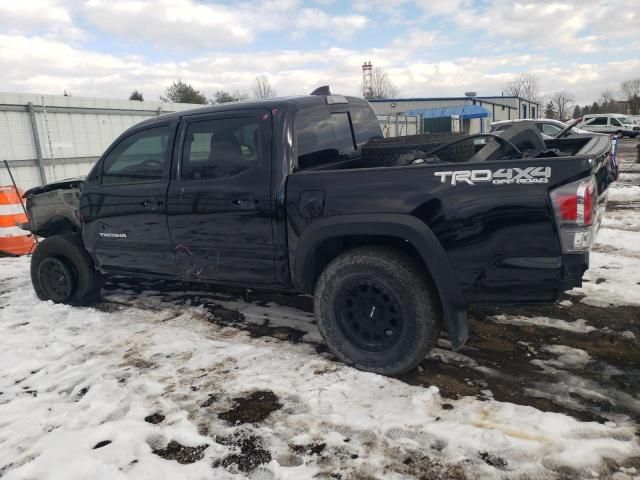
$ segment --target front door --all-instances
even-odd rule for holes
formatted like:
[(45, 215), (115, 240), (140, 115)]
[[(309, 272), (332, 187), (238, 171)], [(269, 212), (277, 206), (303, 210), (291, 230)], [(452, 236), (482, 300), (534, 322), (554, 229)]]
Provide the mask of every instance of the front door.
[(83, 221), (83, 238), (88, 250), (92, 252), (98, 264), (107, 271), (145, 273), (168, 275), (175, 273), (175, 266), (166, 218), (166, 202), (172, 147), (177, 126), (177, 122), (141, 128), (119, 139), (101, 160), (83, 184), (80, 211)]
[(267, 110), (248, 110), (232, 112), (202, 115), (184, 120), (180, 127), (181, 148), (177, 155), (175, 178), (169, 186), (167, 201), (168, 222), (173, 243), (178, 275), (183, 279), (250, 284), (273, 284), (275, 276), (274, 262), (275, 250), (272, 227), (275, 205), (271, 198), (271, 113)]

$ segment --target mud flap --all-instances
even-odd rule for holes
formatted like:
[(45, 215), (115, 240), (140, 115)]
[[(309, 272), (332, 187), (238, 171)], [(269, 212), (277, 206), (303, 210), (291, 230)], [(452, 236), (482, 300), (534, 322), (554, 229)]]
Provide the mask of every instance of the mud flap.
[(459, 308), (449, 303), (450, 304), (443, 304), (443, 319), (453, 350), (457, 351), (465, 344), (469, 336), (469, 323), (466, 309)]

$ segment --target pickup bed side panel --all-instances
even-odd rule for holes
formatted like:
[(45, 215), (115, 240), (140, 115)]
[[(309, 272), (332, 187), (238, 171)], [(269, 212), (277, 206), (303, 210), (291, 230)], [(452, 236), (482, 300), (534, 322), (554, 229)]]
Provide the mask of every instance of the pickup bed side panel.
[[(562, 255), (548, 194), (550, 189), (588, 175), (592, 167), (587, 157), (562, 157), (550, 159), (532, 159), (464, 164), (448, 164), (308, 172), (299, 172), (290, 176), (287, 188), (290, 253), (298, 257), (297, 245), (305, 236), (305, 230), (325, 218), (363, 214), (401, 214), (411, 216), (428, 226), (446, 255), (458, 285), (468, 303), (509, 303), (553, 301), (561, 290), (565, 259)], [(324, 204), (321, 213), (313, 218), (303, 218), (298, 199), (310, 191), (324, 191)], [(497, 173), (499, 178), (513, 178), (512, 183), (495, 183), (487, 178)], [(542, 169), (539, 176), (532, 176), (531, 167)], [(467, 176), (469, 180), (458, 180)]]

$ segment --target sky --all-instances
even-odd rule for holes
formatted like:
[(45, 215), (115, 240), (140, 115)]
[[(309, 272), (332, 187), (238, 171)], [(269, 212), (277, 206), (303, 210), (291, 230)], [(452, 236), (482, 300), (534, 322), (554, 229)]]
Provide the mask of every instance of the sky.
[(0, 91), (83, 96), (126, 98), (135, 89), (142, 91), (146, 100), (157, 100), (167, 85), (180, 78), (210, 96), (220, 89), (250, 93), (257, 75), (267, 74), (278, 95), (308, 94), (317, 86), (329, 84), (334, 93), (360, 94), (363, 61), (371, 61), (375, 67), (384, 67), (399, 90), (401, 97), (461, 96), (468, 90), (483, 95), (500, 95), (506, 82), (522, 71), (539, 77), (542, 95), (564, 89), (573, 94), (579, 104), (593, 103), (605, 88), (617, 92), (623, 79), (640, 76), (640, 0), (525, 0), (513, 2), (502, 0), (275, 0), (260, 1), (150, 0), (0, 0)]

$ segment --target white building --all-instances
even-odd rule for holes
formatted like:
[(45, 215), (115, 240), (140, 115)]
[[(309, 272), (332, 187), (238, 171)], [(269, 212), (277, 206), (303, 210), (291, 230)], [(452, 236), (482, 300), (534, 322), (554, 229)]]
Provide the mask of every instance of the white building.
[(2, 160), (7, 160), (19, 187), (25, 189), (47, 182), (86, 175), (94, 163), (117, 136), (130, 126), (148, 117), (197, 107), (192, 104), (171, 104), (158, 101), (136, 101), (95, 98), (29, 94), (0, 93), (0, 185), (10, 185), (10, 179)]
[(494, 121), (525, 118), (537, 118), (539, 114), (539, 105), (535, 102), (512, 96), (467, 96), (463, 97), (419, 98), (369, 100), (383, 126), (390, 130), (390, 135), (407, 134), (421, 132), (443, 132), (452, 130), (452, 118), (460, 120), (460, 131), (473, 134), (488, 131), (488, 125)]

